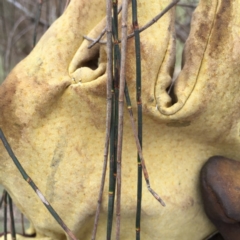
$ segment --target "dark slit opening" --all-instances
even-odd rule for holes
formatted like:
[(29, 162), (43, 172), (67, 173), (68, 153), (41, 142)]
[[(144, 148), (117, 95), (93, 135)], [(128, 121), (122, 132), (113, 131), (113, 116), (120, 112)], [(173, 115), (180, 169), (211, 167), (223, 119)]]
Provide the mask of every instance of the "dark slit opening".
[(172, 105), (178, 102), (178, 98), (174, 92), (174, 84), (179, 74), (182, 69), (184, 64), (183, 55), (184, 50), (184, 46), (189, 35), (190, 30), (190, 26), (193, 12), (197, 6), (199, 1), (200, 0), (187, 0), (182, 3), (177, 4), (176, 11), (175, 27), (176, 35), (176, 58), (172, 79), (172, 81), (170, 85), (166, 90), (171, 98), (172, 100)]

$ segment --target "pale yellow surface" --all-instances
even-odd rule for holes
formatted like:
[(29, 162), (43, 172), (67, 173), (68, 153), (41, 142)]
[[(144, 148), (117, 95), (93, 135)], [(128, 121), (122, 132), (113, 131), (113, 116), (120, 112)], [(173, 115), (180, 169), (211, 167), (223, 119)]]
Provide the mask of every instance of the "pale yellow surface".
[[(175, 91), (177, 101), (174, 105), (166, 90), (170, 83), (175, 54), (174, 49), (174, 11), (169, 12), (153, 26), (141, 34), (142, 66), (142, 96), (144, 116), (143, 139), (143, 152), (149, 172), (152, 187), (162, 197), (166, 204), (165, 208), (160, 205), (143, 186), (142, 220), (141, 231), (143, 240), (202, 240), (215, 229), (205, 216), (199, 190), (199, 173), (202, 166), (209, 157), (215, 155), (223, 155), (230, 158), (240, 159), (239, 145), (240, 141), (239, 121), (240, 87), (240, 0), (225, 1), (215, 0), (202, 0), (194, 14), (190, 37), (185, 48), (185, 64), (176, 82)], [(97, 200), (102, 168), (105, 130), (106, 95), (106, 50), (104, 45), (97, 45), (91, 50), (86, 49), (89, 43), (81, 37), (85, 35), (96, 38), (105, 25), (105, 3), (97, 1), (72, 0), (68, 8), (61, 18), (57, 20), (43, 37), (28, 57), (17, 66), (0, 87), (0, 125), (22, 165), (48, 200), (73, 232), (82, 240), (90, 240)], [(38, 239), (64, 240), (68, 238), (48, 212), (30, 187), (23, 179), (0, 142), (0, 181), (9, 192), (17, 205), (32, 223), (36, 230)], [(123, 168), (121, 240), (133, 240), (135, 235), (136, 188), (136, 150), (127, 110), (124, 122)], [(145, 24), (168, 4), (171, 0), (139, 0), (139, 7), (138, 11), (140, 26)], [(135, 69), (134, 38), (128, 40), (127, 79), (133, 103), (135, 100)], [(107, 186), (105, 190), (97, 239), (105, 239), (107, 206)], [(94, 71), (87, 69), (85, 63), (99, 52), (99, 67)], [(129, 16), (129, 33), (131, 30), (131, 16)]]

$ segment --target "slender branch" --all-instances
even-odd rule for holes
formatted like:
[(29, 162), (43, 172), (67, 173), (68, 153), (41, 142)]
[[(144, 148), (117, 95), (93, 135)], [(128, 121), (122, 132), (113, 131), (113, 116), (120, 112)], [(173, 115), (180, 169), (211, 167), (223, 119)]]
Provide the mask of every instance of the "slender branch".
[(106, 125), (105, 146), (104, 153), (104, 157), (102, 174), (101, 183), (98, 199), (97, 209), (95, 215), (94, 226), (91, 239), (95, 240), (96, 236), (99, 217), (102, 200), (103, 193), (107, 166), (108, 155), (109, 145), (110, 131), (111, 123), (112, 101), (112, 83), (113, 79), (112, 74), (113, 65), (112, 56), (112, 16), (111, 11), (112, 7), (111, 0), (107, 0), (107, 24), (106, 28), (107, 34), (107, 106)]
[[(142, 110), (141, 89), (141, 80), (142, 82), (141, 75), (141, 57), (140, 40), (140, 36), (138, 20), (137, 13), (137, 2), (136, 0), (132, 0), (132, 22), (135, 38), (135, 44), (136, 66), (136, 93), (137, 109), (138, 119), (137, 117), (138, 123), (138, 137), (141, 148), (142, 148)], [(141, 215), (142, 193), (142, 167), (141, 160), (137, 154), (137, 160), (138, 166), (137, 164), (138, 169), (137, 170), (138, 174), (137, 179), (137, 200), (136, 219), (136, 240), (140, 240), (141, 220)]]
[(16, 236), (15, 223), (14, 219), (13, 206), (12, 200), (9, 194), (8, 194), (9, 210), (10, 214), (11, 230), (11, 234), (12, 240), (16, 240)]
[(116, 133), (115, 128), (115, 93), (113, 89), (112, 91), (112, 104), (111, 119), (111, 123), (110, 142), (110, 150), (109, 173), (109, 182), (108, 201), (108, 208), (107, 227), (107, 240), (110, 240), (111, 238), (112, 227), (113, 217), (114, 208), (115, 190), (115, 180), (116, 176), (115, 169), (115, 137)]
[(141, 160), (142, 168), (143, 172), (147, 187), (149, 191), (154, 197), (156, 200), (160, 202), (162, 206), (166, 206), (164, 202), (156, 192), (152, 189), (150, 185), (150, 181), (144, 158), (143, 157), (141, 146), (139, 141), (137, 131), (134, 120), (130, 97), (129, 98), (129, 93), (127, 88), (125, 84), (125, 94), (126, 100), (128, 107), (127, 107), (129, 112), (131, 124), (137, 148), (139, 157)]
[[(151, 26), (155, 23), (162, 17), (173, 7), (181, 0), (174, 0), (173, 2), (168, 5), (165, 9), (151, 20), (145, 25), (141, 28), (139, 28), (139, 33), (140, 33), (145, 30)], [(93, 41), (92, 42), (96, 41), (96, 39), (91, 38), (87, 36), (84, 36), (85, 39), (89, 41)], [(134, 32), (129, 35), (128, 36), (127, 38), (129, 39), (133, 37), (134, 36)], [(102, 44), (106, 44), (106, 41), (98, 41), (98, 43)], [(122, 40), (119, 40), (119, 44), (121, 41)]]
[(86, 35), (82, 35), (84, 36), (82, 37), (90, 42), (95, 42), (101, 44), (105, 44), (108, 42), (104, 41), (97, 41), (98, 37), (97, 39), (94, 39)]
[(113, 47), (114, 51), (113, 50), (114, 59), (113, 64), (114, 62), (114, 75), (112, 89), (112, 115), (111, 120), (110, 147), (109, 178), (109, 186), (108, 207), (107, 231), (107, 240), (111, 239), (112, 228), (113, 222), (114, 204), (115, 198), (116, 174), (117, 149), (118, 133), (118, 109), (119, 87), (119, 80), (120, 58), (120, 53), (118, 39), (118, 0), (112, 0), (112, 13), (113, 11), (112, 27), (114, 43)]
[(126, 64), (127, 42), (127, 30), (128, 8), (128, 0), (123, 0), (122, 7), (122, 37), (121, 52), (120, 77), (119, 92), (118, 123), (118, 136), (117, 157), (117, 194), (116, 215), (116, 240), (120, 240), (120, 231), (121, 211), (121, 174), (122, 152), (123, 130), (123, 126), (124, 104), (124, 90), (125, 86), (126, 70)]
[(30, 178), (21, 165), (19, 161), (13, 152), (10, 146), (5, 137), (3, 132), (0, 127), (0, 139), (2, 140), (3, 144), (9, 155), (18, 169), (22, 176), (28, 183), (33, 189), (39, 198), (48, 210), (50, 213), (63, 229), (69, 237), (69, 238), (73, 240), (77, 240), (77, 239), (71, 231), (66, 225), (57, 213), (46, 199), (41, 192), (37, 187), (31, 178)]
[(8, 193), (6, 192), (5, 192), (3, 200), (4, 206), (4, 240), (7, 240), (7, 197)]

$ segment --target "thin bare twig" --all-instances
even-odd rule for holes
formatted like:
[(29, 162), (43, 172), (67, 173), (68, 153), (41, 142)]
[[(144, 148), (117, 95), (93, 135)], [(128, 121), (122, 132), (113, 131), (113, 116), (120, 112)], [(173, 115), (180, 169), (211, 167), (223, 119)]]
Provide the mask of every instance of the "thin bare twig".
[[(88, 49), (92, 48), (95, 44), (99, 42), (102, 37), (103, 37), (106, 32), (106, 27), (105, 27), (100, 34), (88, 47)], [(83, 37), (87, 39), (87, 36), (83, 36)]]
[(124, 103), (124, 90), (125, 86), (126, 70), (126, 64), (127, 42), (127, 30), (128, 8), (128, 0), (123, 0), (122, 7), (122, 34), (121, 55), (120, 81), (119, 88), (119, 99), (118, 130), (118, 136), (117, 157), (117, 193), (116, 214), (116, 240), (120, 240), (120, 230), (121, 210), (121, 174), (122, 152), (123, 130), (123, 125)]
[(142, 168), (144, 176), (146, 182), (147, 188), (152, 195), (153, 195), (156, 200), (160, 202), (162, 206), (166, 206), (166, 205), (159, 195), (151, 188), (150, 183), (149, 177), (145, 162), (144, 157), (143, 159), (142, 149), (138, 138), (137, 129), (134, 121), (132, 108), (130, 99), (128, 91), (128, 90), (125, 86), (125, 92), (126, 100), (128, 105), (128, 109), (130, 117), (131, 124), (136, 144), (139, 157), (141, 160)]
[[(137, 129), (138, 137), (141, 148), (142, 148), (142, 136), (143, 129), (142, 122), (143, 124), (142, 117), (142, 93), (141, 60), (141, 48), (139, 28), (138, 20), (138, 16), (137, 12), (138, 8), (137, 0), (132, 0), (132, 26), (134, 31), (135, 41), (135, 48), (136, 70), (136, 91), (137, 113)], [(136, 231), (136, 240), (140, 240), (141, 238), (141, 216), (142, 194), (142, 167), (141, 160), (137, 154), (137, 196), (136, 217), (135, 227)]]
[(112, 54), (112, 16), (111, 11), (112, 7), (111, 0), (107, 0), (107, 24), (106, 28), (107, 34), (107, 103), (106, 124), (106, 131), (105, 140), (104, 157), (102, 175), (101, 179), (101, 183), (99, 192), (97, 208), (95, 216), (94, 225), (94, 227), (92, 233), (91, 240), (95, 240), (96, 236), (99, 217), (102, 200), (103, 193), (105, 181), (107, 167), (108, 157), (109, 144), (110, 132), (111, 121), (112, 101), (112, 71), (113, 67)]

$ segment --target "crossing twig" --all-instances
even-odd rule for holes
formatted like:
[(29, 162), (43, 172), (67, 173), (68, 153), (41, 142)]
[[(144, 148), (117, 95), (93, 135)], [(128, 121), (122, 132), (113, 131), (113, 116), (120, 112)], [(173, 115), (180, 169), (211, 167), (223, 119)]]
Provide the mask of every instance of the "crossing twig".
[[(105, 27), (100, 34), (95, 40), (92, 39), (87, 36), (84, 35), (83, 37), (88, 40), (91, 39), (90, 41), (93, 40), (93, 41), (88, 47), (88, 49), (92, 48), (95, 44), (99, 42), (106, 32), (107, 27)], [(120, 13), (122, 9), (122, 5), (120, 5), (120, 7), (118, 9), (118, 14)], [(107, 20), (108, 22), (108, 17)]]
[[(167, 7), (156, 16), (152, 19), (146, 24), (143, 27), (139, 28), (139, 33), (140, 33), (145, 30), (151, 26), (155, 23), (162, 17), (173, 7), (181, 0), (174, 0), (173, 2), (168, 5), (167, 6)], [(95, 39), (93, 39), (87, 36), (85, 36), (83, 37), (89, 41), (94, 42), (97, 40)], [(130, 34), (129, 34), (127, 38), (129, 39), (133, 37), (134, 36), (134, 32)], [(98, 41), (98, 43), (102, 44), (106, 44), (106, 41)], [(119, 44), (121, 42), (120, 38), (119, 40)]]

